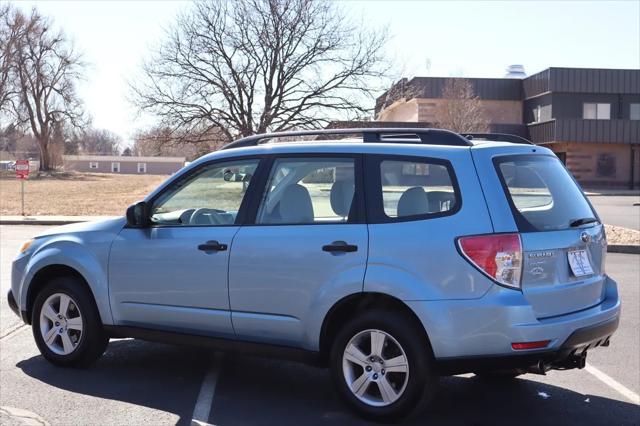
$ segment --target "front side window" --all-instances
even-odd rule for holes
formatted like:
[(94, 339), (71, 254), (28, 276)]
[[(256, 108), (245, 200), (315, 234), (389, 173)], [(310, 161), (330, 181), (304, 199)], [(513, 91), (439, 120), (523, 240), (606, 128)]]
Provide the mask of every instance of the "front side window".
[(346, 223), (349, 219), (355, 199), (355, 163), (353, 158), (281, 158), (274, 162), (257, 217), (257, 224), (303, 224)]
[(380, 162), (381, 187), (384, 213), (390, 219), (425, 215), (446, 213), (456, 208), (458, 201), (449, 170), (445, 165), (426, 161), (406, 161), (384, 160)]
[(581, 191), (557, 157), (553, 156), (531, 155), (519, 155), (497, 160), (497, 168), (506, 187), (506, 192), (514, 208), (514, 212), (520, 231), (543, 231), (569, 229), (576, 220), (588, 218), (593, 218), (594, 214), (592, 210)]
[(610, 103), (583, 103), (583, 119), (597, 119), (610, 120)]
[(153, 204), (151, 210), (151, 223), (159, 225), (208, 226), (233, 225), (236, 221), (237, 215), (248, 188), (259, 162), (257, 159), (220, 163), (203, 167), (187, 178), (181, 179), (159, 197)]

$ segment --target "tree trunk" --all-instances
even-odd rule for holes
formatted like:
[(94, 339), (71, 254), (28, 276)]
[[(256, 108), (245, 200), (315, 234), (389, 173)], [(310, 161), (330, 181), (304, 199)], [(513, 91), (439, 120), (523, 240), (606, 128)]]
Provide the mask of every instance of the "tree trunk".
[(46, 140), (44, 135), (37, 139), (38, 144), (40, 153), (40, 164), (39, 171), (50, 171), (50, 158), (48, 146), (48, 140)]

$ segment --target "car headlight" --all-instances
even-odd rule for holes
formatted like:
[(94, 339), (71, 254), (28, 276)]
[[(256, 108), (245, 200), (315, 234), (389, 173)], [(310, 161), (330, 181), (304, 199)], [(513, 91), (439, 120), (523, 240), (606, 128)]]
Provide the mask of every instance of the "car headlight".
[(19, 250), (19, 254), (21, 254), (27, 251), (32, 245), (34, 241), (35, 240), (32, 239), (25, 241), (22, 245)]

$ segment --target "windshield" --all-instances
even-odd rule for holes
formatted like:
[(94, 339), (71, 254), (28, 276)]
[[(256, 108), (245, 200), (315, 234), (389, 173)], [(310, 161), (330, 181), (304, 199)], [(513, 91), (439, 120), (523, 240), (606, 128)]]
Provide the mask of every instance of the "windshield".
[(506, 190), (506, 194), (510, 200), (519, 229), (523, 232), (532, 231), (540, 231), (559, 230), (591, 223), (597, 217), (578, 186), (558, 158), (552, 156), (534, 155), (519, 155), (503, 157), (496, 160), (496, 166)]

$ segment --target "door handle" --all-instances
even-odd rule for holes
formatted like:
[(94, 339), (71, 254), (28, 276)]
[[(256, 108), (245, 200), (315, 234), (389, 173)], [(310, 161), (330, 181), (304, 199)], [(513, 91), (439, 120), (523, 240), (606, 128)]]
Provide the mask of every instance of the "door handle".
[(322, 246), (323, 251), (332, 253), (343, 252), (356, 252), (358, 248), (357, 245), (352, 245), (348, 244), (344, 241), (335, 241), (330, 244)]
[(227, 250), (227, 245), (218, 243), (218, 241), (212, 240), (208, 241), (204, 244), (202, 244), (198, 245), (198, 249), (202, 251), (208, 252), (211, 251), (223, 251)]

